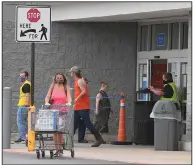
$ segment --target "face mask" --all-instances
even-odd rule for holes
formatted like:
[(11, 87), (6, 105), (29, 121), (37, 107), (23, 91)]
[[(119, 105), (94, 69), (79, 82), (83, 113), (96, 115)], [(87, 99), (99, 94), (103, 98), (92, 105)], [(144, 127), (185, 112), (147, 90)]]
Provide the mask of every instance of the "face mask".
[(108, 90), (107, 86), (106, 88), (104, 88), (105, 91), (109, 91)]
[(20, 81), (23, 82), (25, 81), (25, 77), (20, 77)]
[(60, 79), (57, 79), (56, 82), (62, 84), (60, 83), (64, 83), (64, 80)]
[(163, 79), (163, 84), (166, 84), (168, 82), (164, 80)]

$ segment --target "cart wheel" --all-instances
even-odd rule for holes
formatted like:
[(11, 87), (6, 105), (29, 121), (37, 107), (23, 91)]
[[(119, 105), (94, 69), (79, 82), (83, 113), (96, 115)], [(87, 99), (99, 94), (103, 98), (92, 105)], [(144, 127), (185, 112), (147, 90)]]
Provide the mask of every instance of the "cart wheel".
[(74, 158), (75, 152), (74, 154), (74, 150), (71, 150), (71, 157)]
[(45, 158), (45, 151), (42, 151), (42, 158)]
[(53, 155), (54, 155), (52, 150), (51, 152), (50, 150), (50, 158), (53, 159)]
[(40, 159), (40, 153), (41, 152), (37, 151), (36, 150), (37, 158)]

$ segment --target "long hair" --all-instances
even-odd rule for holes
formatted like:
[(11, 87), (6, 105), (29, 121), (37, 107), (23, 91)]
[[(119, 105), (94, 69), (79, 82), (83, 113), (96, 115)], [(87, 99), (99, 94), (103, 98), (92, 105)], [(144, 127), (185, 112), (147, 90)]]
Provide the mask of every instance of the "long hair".
[(54, 78), (54, 84), (58, 83), (57, 82), (56, 79), (57, 75), (61, 75), (62, 76), (64, 80), (63, 85), (66, 86), (67, 84), (67, 80), (64, 74), (62, 73), (57, 73)]

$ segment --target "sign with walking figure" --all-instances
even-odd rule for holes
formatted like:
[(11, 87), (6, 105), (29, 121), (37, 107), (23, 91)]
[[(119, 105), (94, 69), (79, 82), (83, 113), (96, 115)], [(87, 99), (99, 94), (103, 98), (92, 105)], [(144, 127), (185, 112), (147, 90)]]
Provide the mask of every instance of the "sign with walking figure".
[(42, 27), (40, 31), (38, 32), (42, 32), (40, 40), (42, 40), (43, 35), (47, 41), (47, 34), (46, 36), (47, 30), (47, 28), (43, 26), (45, 25), (41, 24)]
[(16, 9), (16, 41), (19, 42), (50, 42), (51, 34), (51, 9), (50, 7), (38, 6), (17, 6)]

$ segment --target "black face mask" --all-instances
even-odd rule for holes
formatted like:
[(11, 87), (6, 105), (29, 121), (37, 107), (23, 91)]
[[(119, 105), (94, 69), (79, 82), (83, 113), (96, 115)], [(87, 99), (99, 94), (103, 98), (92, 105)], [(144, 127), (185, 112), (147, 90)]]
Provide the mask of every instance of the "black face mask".
[(163, 80), (163, 84), (167, 84), (167, 81)]
[(56, 82), (60, 84), (64, 83), (64, 80), (60, 79), (57, 79)]

